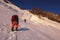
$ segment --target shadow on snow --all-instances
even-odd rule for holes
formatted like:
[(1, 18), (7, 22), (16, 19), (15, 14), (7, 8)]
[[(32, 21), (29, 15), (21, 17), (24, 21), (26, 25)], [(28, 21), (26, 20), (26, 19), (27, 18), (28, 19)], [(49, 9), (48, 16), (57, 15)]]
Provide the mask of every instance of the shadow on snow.
[(19, 28), (18, 31), (27, 31), (31, 29), (27, 28), (23, 27), (25, 28)]

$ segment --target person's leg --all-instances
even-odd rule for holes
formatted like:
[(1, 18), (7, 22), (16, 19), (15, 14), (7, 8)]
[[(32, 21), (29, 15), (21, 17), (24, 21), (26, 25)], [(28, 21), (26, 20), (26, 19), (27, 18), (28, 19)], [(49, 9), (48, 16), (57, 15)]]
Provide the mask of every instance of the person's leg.
[(16, 23), (16, 31), (18, 28), (18, 23)]
[(11, 30), (14, 31), (14, 23), (12, 23), (12, 27)]

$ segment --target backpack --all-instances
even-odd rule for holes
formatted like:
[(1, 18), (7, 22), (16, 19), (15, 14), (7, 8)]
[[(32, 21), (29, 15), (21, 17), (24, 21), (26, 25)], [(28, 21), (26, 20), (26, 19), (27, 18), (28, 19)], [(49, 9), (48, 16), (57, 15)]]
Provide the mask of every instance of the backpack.
[(12, 23), (14, 21), (18, 21), (16, 22), (20, 21), (18, 19), (18, 15), (13, 15), (11, 19)]

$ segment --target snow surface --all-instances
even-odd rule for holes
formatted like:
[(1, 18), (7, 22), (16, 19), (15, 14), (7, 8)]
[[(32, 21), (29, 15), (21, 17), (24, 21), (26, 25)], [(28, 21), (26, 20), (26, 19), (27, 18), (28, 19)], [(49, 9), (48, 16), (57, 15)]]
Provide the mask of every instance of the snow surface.
[[(35, 15), (34, 15), (27, 10), (22, 10), (20, 9), (16, 6), (12, 4), (8, 4), (4, 2), (1, 0), (0, 1), (0, 40), (60, 40), (60, 23), (55, 22), (48, 19), (44, 17), (41, 19), (40, 19)], [(18, 30), (20, 31), (16, 31), (12, 32), (11, 29), (11, 16), (14, 15), (15, 15), (15, 14), (19, 16), (19, 26)], [(24, 24), (24, 19), (27, 19), (27, 22), (25, 23)], [(6, 7), (6, 5), (7, 5), (7, 6)], [(11, 9), (10, 10), (10, 8), (11, 8)]]

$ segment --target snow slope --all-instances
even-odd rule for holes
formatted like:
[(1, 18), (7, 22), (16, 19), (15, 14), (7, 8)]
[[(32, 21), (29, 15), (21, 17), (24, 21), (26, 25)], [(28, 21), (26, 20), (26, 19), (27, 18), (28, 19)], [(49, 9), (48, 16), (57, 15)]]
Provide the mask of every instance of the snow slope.
[[(27, 10), (22, 10), (16, 6), (12, 4), (8, 4), (6, 3), (2, 0), (0, 0), (0, 40), (60, 40), (60, 23), (55, 22), (50, 20), (46, 18), (39, 19), (36, 15), (34, 15)], [(20, 30), (16, 32), (12, 32), (11, 29), (11, 16), (14, 15), (15, 15), (15, 14), (19, 16), (19, 26), (18, 30)], [(27, 19), (27, 22), (25, 23), (24, 24), (24, 19)]]

